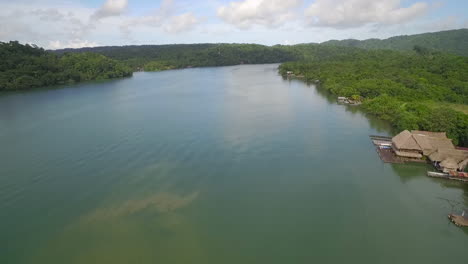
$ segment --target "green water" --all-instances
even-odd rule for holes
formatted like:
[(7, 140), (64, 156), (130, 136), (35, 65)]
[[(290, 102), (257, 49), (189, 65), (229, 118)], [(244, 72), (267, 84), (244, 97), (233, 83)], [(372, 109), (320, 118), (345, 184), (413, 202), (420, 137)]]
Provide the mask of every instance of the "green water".
[(389, 135), (390, 131), (383, 123), (365, 116), (355, 108), (338, 105), (319, 89), (301, 82), (284, 80), (277, 74), (276, 65), (253, 65), (215, 68), (191, 69), (152, 73), (137, 73), (129, 79), (83, 84), (57, 89), (28, 92), (0, 97), (0, 263), (258, 263), (463, 263), (468, 247), (468, 231), (450, 224), (446, 216), (452, 209), (449, 203), (441, 198), (457, 201), (456, 211), (468, 206), (468, 188), (462, 184), (427, 178), (425, 165), (390, 165), (381, 163), (368, 137), (369, 134)]

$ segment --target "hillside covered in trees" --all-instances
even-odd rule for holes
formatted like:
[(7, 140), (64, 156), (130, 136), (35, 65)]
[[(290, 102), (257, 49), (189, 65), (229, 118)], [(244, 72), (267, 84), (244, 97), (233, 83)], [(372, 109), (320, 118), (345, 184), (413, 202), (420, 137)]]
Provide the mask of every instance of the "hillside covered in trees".
[(303, 75), (306, 81), (320, 80), (323, 88), (338, 96), (352, 97), (363, 101), (363, 109), (370, 113), (390, 122), (399, 130), (408, 129), (438, 131), (446, 131), (456, 144), (468, 146), (468, 116), (458, 109), (464, 110), (468, 102), (468, 58), (449, 54), (431, 52), (419, 48), (412, 52), (401, 53), (396, 51), (372, 50), (368, 51), (364, 50), (355, 51), (351, 54), (339, 54), (322, 59), (310, 59), (305, 61), (284, 63), (280, 67), (280, 72), (285, 75), (287, 71), (292, 71), (298, 75)]
[(325, 45), (347, 47), (353, 47), (372, 50), (379, 49), (398, 50), (407, 51), (412, 50), (414, 46), (419, 46), (434, 51), (441, 51), (455, 54), (463, 56), (468, 56), (468, 29), (460, 29), (458, 30), (451, 30), (432, 33), (428, 33), (413, 35), (397, 36), (386, 39), (371, 39), (363, 40), (349, 39), (338, 41), (340, 40), (331, 40), (323, 43), (320, 45)]
[(113, 46), (89, 48), (56, 50), (55, 52), (59, 54), (66, 53), (74, 53), (89, 52), (98, 53), (108, 57), (124, 62), (135, 70), (155, 71), (178, 68), (216, 66), (222, 66), (242, 64), (251, 64), (276, 63), (295, 60), (299, 58), (291, 52), (279, 46), (270, 47), (256, 44), (176, 44), (172, 45), (152, 45), (130, 46)]
[(23, 45), (17, 42), (13, 41), (8, 43), (4, 43), (0, 42), (0, 59), (2, 63), (0, 65), (0, 91), (20, 90), (59, 84), (91, 80), (124, 77), (132, 75), (132, 70), (122, 63), (95, 53), (71, 53), (60, 56), (31, 45)]
[(464, 56), (468, 56), (468, 29), (455, 30), (406, 36), (398, 36), (383, 40), (371, 39), (362, 41), (356, 40), (328, 41), (321, 44), (308, 44), (267, 46), (255, 44), (190, 44), (156, 45), (109, 46), (73, 49), (65, 49), (52, 51), (57, 54), (90, 52), (100, 54), (113, 59), (118, 60), (126, 64), (134, 70), (155, 71), (190, 67), (223, 66), (241, 64), (279, 63), (289, 61), (294, 61), (347, 53), (355, 53), (357, 49), (384, 49), (406, 51), (412, 51), (415, 45), (429, 51), (440, 51)]

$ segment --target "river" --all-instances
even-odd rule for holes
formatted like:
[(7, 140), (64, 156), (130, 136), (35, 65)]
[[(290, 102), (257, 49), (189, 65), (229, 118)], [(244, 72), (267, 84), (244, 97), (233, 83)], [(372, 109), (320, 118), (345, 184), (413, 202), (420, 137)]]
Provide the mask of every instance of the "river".
[(355, 108), (338, 104), (320, 89), (297, 80), (285, 80), (277, 74), (277, 65), (244, 65), (239, 66), (177, 70), (154, 73), (136, 73), (131, 78), (66, 86), (60, 89), (48, 89), (0, 96), (0, 263), (205, 263), (432, 263), (465, 262), (468, 245), (468, 231), (454, 226), (446, 219), (454, 203), (456, 211), (468, 206), (468, 189), (466, 185), (426, 177), (427, 165), (390, 165), (381, 162), (368, 136), (372, 134), (391, 135), (386, 124), (365, 115)]

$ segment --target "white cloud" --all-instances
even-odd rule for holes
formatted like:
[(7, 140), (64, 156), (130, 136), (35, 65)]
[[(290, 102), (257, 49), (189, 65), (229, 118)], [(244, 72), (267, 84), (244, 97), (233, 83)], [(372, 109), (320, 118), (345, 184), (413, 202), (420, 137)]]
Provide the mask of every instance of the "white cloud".
[(320, 26), (340, 28), (344, 28), (359, 27), (368, 24), (397, 24), (406, 22), (414, 19), (422, 15), (426, 14), (429, 8), (429, 4), (422, 2), (418, 2), (406, 7), (402, 7), (400, 0), (317, 0), (307, 8), (305, 12), (306, 17), (309, 19), (308, 24), (315, 26)]
[(48, 47), (51, 49), (55, 49), (72, 48), (92, 47), (98, 46), (98, 43), (94, 42), (91, 42), (87, 40), (81, 40), (78, 39), (74, 40), (63, 42), (59, 40), (51, 41), (49, 41), (49, 43)]
[[(36, 9), (30, 12), (31, 15), (38, 16), (40, 20), (45, 21), (57, 21), (61, 20), (65, 18), (65, 15), (60, 12), (56, 9), (52, 8), (47, 8), (49, 9)], [(72, 16), (72, 14), (68, 14), (71, 16)]]
[(19, 5), (12, 5), (7, 8), (0, 8), (0, 24), (8, 26), (0, 26), (0, 41), (17, 40), (24, 43), (33, 43), (48, 48), (50, 42), (59, 40), (67, 44), (69, 40), (83, 39), (95, 28), (80, 18), (87, 18), (92, 14), (93, 10), (80, 8), (43, 8), (43, 6)]
[(106, 1), (91, 17), (91, 19), (96, 20), (102, 19), (107, 17), (118, 16), (122, 14), (126, 11), (128, 5), (128, 1), (126, 0), (106, 0)]
[[(411, 34), (464, 27), (468, 27), (468, 22), (465, 15), (454, 14), (450, 17), (441, 14), (449, 13), (446, 7), (427, 0), (402, 1), (388, 0), (282, 0), (210, 0), (197, 2), (189, 0), (162, 0), (142, 4), (135, 1), (111, 1), (99, 0), (104, 4), (100, 7), (90, 8), (85, 2), (52, 0), (18, 0), (12, 1), (0, 0), (0, 41), (18, 40), (22, 43), (33, 43), (46, 48), (57, 48), (108, 45), (190, 43), (248, 42), (272, 45), (282, 43), (322, 42), (331, 39), (356, 38), (361, 39), (377, 37), (384, 38), (396, 35)], [(422, 16), (426, 12), (432, 16)], [(312, 26), (306, 27), (306, 22)], [(132, 13), (126, 11), (131, 8)], [(428, 5), (421, 2), (432, 3)]]
[(194, 28), (199, 22), (199, 20), (191, 13), (186, 13), (180, 15), (174, 16), (169, 19), (169, 23), (164, 26), (164, 30), (169, 33), (178, 33), (190, 30)]
[(173, 0), (163, 0), (159, 8), (153, 10), (150, 14), (143, 16), (130, 18), (128, 19), (120, 25), (120, 29), (124, 34), (126, 38), (130, 38), (130, 34), (141, 26), (162, 29), (168, 33), (179, 33), (183, 32), (188, 31), (194, 28), (200, 21), (193, 13), (189, 12), (182, 14), (178, 15), (174, 15), (175, 9)]
[(242, 29), (247, 29), (254, 25), (261, 25), (269, 27), (277, 27), (294, 18), (295, 16), (292, 10), (302, 5), (303, 0), (242, 0), (244, 1), (231, 2), (226, 6), (219, 7), (217, 11), (217, 15), (226, 22), (234, 25)]

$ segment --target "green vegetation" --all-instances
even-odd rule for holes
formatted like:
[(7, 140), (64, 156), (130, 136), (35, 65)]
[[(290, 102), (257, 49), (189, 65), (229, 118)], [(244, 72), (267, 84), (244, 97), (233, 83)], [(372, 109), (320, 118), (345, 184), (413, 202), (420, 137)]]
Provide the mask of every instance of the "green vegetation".
[(159, 71), (175, 69), (175, 66), (170, 63), (171, 62), (161, 61), (153, 61), (146, 63), (143, 67), (143, 69), (146, 71)]
[(58, 56), (35, 46), (25, 45), (13, 41), (8, 43), (4, 43), (0, 42), (0, 59), (2, 62), (0, 65), (0, 91), (20, 90), (25, 89), (66, 83), (100, 79), (105, 79), (123, 77), (132, 75), (131, 69), (125, 65), (102, 55), (92, 53), (72, 54), (65, 54)]
[(337, 40), (332, 40), (322, 43), (322, 45), (326, 45), (348, 47), (354, 47), (372, 50), (377, 49), (383, 49), (407, 51), (412, 50), (414, 46), (424, 47), (433, 51), (441, 51), (455, 54), (463, 56), (468, 56), (468, 29), (460, 29), (458, 30), (451, 30), (432, 33), (428, 33), (406, 36), (397, 36), (382, 40), (378, 39), (370, 39), (361, 41), (353, 39), (348, 39), (339, 41)]
[(323, 88), (338, 96), (363, 98), (363, 109), (370, 113), (390, 122), (399, 130), (408, 129), (416, 129), (434, 131), (446, 131), (456, 144), (468, 146), (468, 116), (458, 110), (465, 109), (461, 105), (468, 105), (468, 58), (447, 54), (430, 52), (417, 47), (414, 52), (405, 52), (374, 50), (368, 51), (362, 50), (344, 54), (338, 54), (322, 59), (312, 59), (300, 62), (290, 62), (280, 65), (280, 71), (283, 75), (288, 71), (292, 71), (296, 74), (304, 75), (305, 80), (309, 81), (320, 80)]
[(281, 46), (270, 47), (256, 44), (179, 44), (175, 45), (144, 45), (140, 46), (104, 47), (73, 49), (67, 49), (55, 51), (56, 53), (73, 52), (75, 53), (88, 52), (98, 53), (108, 57), (124, 62), (135, 70), (156, 71), (160, 70), (191, 67), (222, 66), (242, 64), (251, 64), (276, 63), (294, 60), (298, 58), (291, 52)]

